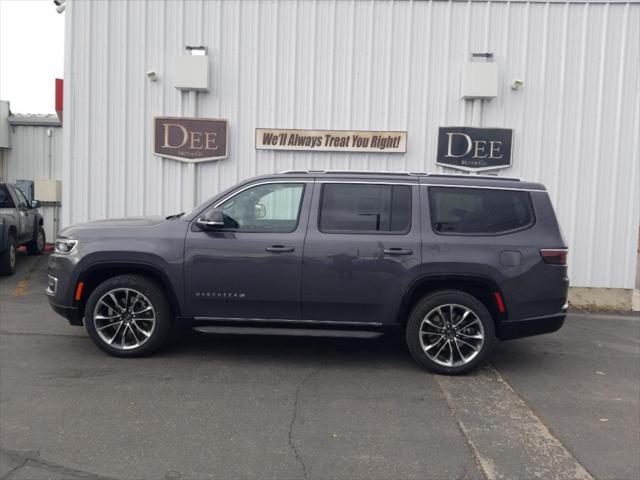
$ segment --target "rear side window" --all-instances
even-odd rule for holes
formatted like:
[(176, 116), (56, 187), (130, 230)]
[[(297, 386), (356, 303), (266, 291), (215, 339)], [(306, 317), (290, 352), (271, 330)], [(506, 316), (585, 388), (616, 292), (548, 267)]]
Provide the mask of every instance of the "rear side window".
[(529, 192), (491, 189), (436, 187), (429, 187), (429, 194), (431, 221), (433, 229), (436, 233), (445, 234), (498, 234), (528, 228), (533, 224), (534, 218)]
[(13, 202), (8, 191), (7, 187), (4, 185), (0, 185), (0, 208), (13, 208)]
[(322, 232), (333, 233), (405, 233), (410, 229), (411, 209), (411, 187), (407, 185), (363, 184), (324, 184), (322, 193), (319, 228)]

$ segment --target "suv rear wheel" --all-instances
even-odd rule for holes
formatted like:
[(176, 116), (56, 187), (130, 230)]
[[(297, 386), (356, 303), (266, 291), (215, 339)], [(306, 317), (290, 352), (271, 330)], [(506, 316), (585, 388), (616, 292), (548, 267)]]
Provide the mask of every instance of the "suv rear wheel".
[(476, 298), (464, 292), (455, 290), (442, 290), (428, 295), (415, 306), (408, 321), (406, 331), (406, 339), (409, 350), (420, 365), (436, 373), (449, 374), (462, 374), (470, 371), (482, 363), (491, 349), (495, 340), (493, 319), (485, 306)]
[(85, 308), (85, 324), (90, 337), (99, 348), (112, 355), (122, 357), (133, 357), (149, 355), (164, 345), (168, 338), (173, 321), (171, 309), (166, 299), (166, 293), (162, 287), (155, 282), (145, 277), (137, 275), (123, 275), (109, 279), (102, 283), (91, 293)]

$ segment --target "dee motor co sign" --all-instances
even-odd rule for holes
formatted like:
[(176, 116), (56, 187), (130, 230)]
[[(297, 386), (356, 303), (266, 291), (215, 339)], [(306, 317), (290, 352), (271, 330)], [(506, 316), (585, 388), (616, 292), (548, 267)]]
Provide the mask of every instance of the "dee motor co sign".
[(257, 150), (282, 150), (305, 151), (344, 152), (379, 153), (406, 153), (407, 132), (402, 131), (358, 131), (336, 130), (315, 130), (281, 129), (257, 128), (255, 141)]
[(440, 127), (438, 137), (437, 164), (446, 167), (468, 171), (480, 171), (504, 168), (511, 166), (512, 129), (490, 128), (455, 127)]
[(227, 157), (227, 120), (204, 118), (164, 117), (154, 117), (154, 154), (162, 157), (169, 158), (185, 162), (200, 162), (223, 159)]

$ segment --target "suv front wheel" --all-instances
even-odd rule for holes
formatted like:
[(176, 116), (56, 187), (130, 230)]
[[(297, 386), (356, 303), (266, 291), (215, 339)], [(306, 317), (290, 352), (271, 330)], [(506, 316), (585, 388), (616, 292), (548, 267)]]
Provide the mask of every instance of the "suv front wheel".
[(145, 277), (137, 275), (122, 275), (103, 281), (91, 294), (85, 307), (85, 324), (89, 335), (95, 344), (104, 351), (112, 355), (122, 357), (137, 357), (151, 354), (164, 345), (168, 338), (173, 321), (171, 309), (166, 299), (166, 294), (162, 286)]
[(476, 298), (464, 292), (455, 290), (442, 290), (428, 295), (415, 306), (408, 321), (406, 331), (406, 341), (411, 354), (420, 365), (436, 373), (449, 374), (461, 374), (472, 370), (484, 360), (491, 349), (495, 339), (493, 319), (485, 306)]

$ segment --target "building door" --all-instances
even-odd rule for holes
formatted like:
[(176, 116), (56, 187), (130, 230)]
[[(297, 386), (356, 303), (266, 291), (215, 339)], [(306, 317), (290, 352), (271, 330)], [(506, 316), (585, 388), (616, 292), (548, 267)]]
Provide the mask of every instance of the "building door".
[(186, 303), (189, 316), (205, 318), (236, 319), (301, 319), (300, 295), (301, 263), (308, 216), (308, 207), (311, 197), (312, 184), (304, 181), (269, 181), (254, 184), (233, 193), (214, 208), (222, 209), (224, 216), (224, 226), (213, 230), (202, 230), (194, 221), (188, 232), (185, 245), (185, 287)]

